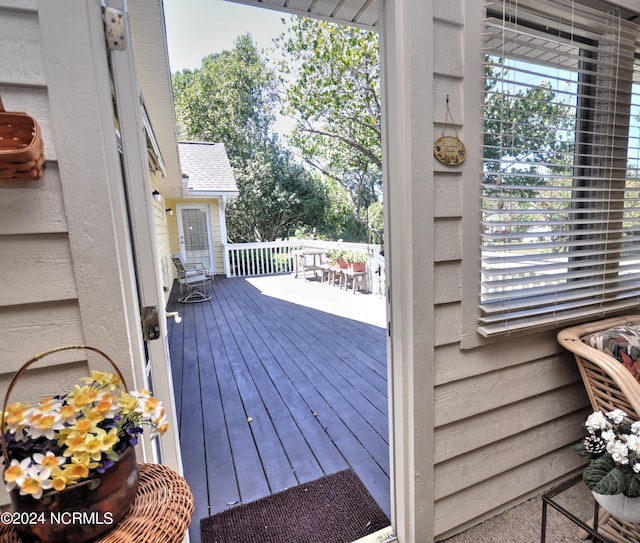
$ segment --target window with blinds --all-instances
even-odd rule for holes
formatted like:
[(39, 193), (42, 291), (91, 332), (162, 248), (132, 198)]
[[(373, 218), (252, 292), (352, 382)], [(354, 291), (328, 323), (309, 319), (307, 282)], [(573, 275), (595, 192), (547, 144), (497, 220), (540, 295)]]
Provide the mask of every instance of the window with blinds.
[(592, 9), (567, 0), (504, 1), (488, 3), (485, 25), (484, 136), (480, 334), (490, 336), (638, 307), (640, 302), (640, 26), (627, 20), (631, 15), (614, 8)]

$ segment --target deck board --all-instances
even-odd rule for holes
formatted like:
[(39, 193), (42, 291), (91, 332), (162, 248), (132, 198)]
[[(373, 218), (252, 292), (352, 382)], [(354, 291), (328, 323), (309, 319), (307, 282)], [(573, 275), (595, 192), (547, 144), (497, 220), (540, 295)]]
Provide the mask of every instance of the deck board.
[[(382, 326), (361, 321), (351, 316), (356, 304), (368, 302), (367, 295), (347, 293), (327, 284), (321, 285), (291, 277), (261, 278), (257, 280), (216, 278), (210, 291), (211, 301), (194, 304), (177, 304), (178, 290), (175, 286), (167, 308), (181, 312), (182, 324), (169, 323), (169, 344), (185, 477), (193, 490), (196, 507), (190, 532), (191, 542), (199, 542), (199, 519), (239, 503), (244, 503), (352, 466), (384, 511), (390, 513), (386, 362), (386, 330)], [(323, 309), (324, 299), (309, 305), (303, 299), (307, 292), (321, 298), (343, 296), (340, 302), (350, 309), (346, 317)], [(371, 313), (373, 306), (367, 305), (361, 311)]]

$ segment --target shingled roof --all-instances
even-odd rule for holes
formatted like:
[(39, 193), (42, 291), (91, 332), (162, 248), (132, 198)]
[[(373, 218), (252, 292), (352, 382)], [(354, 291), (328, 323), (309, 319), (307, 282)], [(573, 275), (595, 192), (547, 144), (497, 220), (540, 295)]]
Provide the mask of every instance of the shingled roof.
[(198, 142), (179, 142), (179, 150), (182, 173), (188, 177), (188, 195), (210, 197), (219, 195), (238, 196), (238, 189), (224, 144), (220, 143)]

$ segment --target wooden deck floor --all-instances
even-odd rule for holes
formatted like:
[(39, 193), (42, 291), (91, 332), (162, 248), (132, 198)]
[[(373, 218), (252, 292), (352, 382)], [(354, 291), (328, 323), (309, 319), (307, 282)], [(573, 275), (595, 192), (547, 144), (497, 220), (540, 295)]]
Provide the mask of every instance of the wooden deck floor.
[[(387, 398), (386, 334), (384, 324), (384, 302), (371, 295), (347, 293), (331, 286), (286, 276), (251, 279), (216, 277), (207, 303), (177, 304), (177, 287), (173, 290), (168, 309), (179, 311), (183, 318), (182, 324), (169, 323), (169, 340), (184, 471), (195, 498), (196, 509), (190, 533), (192, 542), (199, 542), (199, 519), (237, 504), (247, 502), (351, 466), (389, 516), (390, 510)], [(333, 308), (347, 316), (332, 314)]]

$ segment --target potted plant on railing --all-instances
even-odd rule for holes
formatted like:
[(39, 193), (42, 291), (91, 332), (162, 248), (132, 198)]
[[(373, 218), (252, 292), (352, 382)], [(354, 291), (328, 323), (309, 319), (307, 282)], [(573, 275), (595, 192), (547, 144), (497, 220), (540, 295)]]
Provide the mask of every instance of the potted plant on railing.
[[(1, 446), (4, 464), (4, 479), (18, 522), (13, 523), (16, 530), (27, 541), (35, 540), (44, 543), (80, 543), (94, 539), (117, 524), (129, 510), (137, 491), (139, 473), (134, 448), (145, 425), (150, 427), (152, 434), (163, 434), (168, 426), (163, 406), (146, 390), (128, 391), (121, 372), (107, 355), (95, 348), (86, 346), (65, 346), (46, 351), (31, 359), (20, 368), (8, 387), (1, 416), (3, 430)], [(8, 405), (8, 398), (19, 378), (30, 365), (47, 355), (68, 349), (84, 349), (100, 354), (112, 365), (116, 373), (94, 371), (68, 393), (44, 398), (33, 404), (15, 402)], [(81, 523), (63, 522), (73, 513), (94, 520)]]
[(635, 523), (640, 522), (640, 422), (630, 420), (624, 411), (618, 409), (605, 413), (598, 411), (593, 413), (587, 418), (586, 426), (589, 436), (572, 448), (580, 455), (591, 460), (583, 472), (583, 480), (601, 506), (614, 516)]
[(347, 261), (349, 270), (355, 273), (364, 272), (366, 269), (366, 264), (368, 260), (368, 256), (367, 253), (359, 251), (348, 251), (345, 256), (345, 260)]
[(337, 247), (336, 249), (330, 249), (327, 253), (328, 258), (332, 260), (335, 264), (337, 266), (342, 269), (347, 269), (347, 263), (345, 259), (346, 251)]

